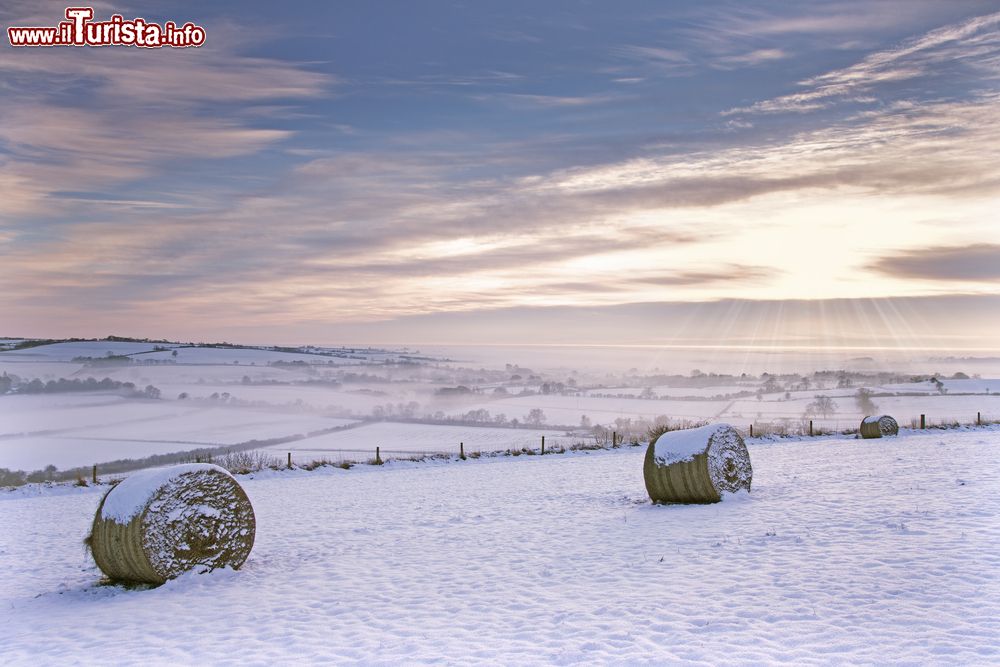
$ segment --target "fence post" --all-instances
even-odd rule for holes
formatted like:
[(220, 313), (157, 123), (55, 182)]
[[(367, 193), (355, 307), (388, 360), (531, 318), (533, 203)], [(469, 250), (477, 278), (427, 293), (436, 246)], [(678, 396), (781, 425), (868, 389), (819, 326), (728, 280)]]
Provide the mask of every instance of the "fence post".
[(545, 435), (541, 436), (541, 455), (545, 454)]
[(809, 420), (809, 435), (812, 436), (814, 435), (813, 424), (813, 420)]
[(753, 425), (752, 422), (749, 426), (749, 437), (753, 438)]
[(464, 453), (464, 442), (460, 442), (460, 454), (459, 458), (462, 460), (466, 460), (466, 457)]
[(292, 468), (292, 456), (291, 452), (287, 452), (287, 468), (290, 469)]
[(921, 414), (920, 417), (920, 429), (925, 429), (926, 423), (925, 418), (925, 414)]
[(95, 465), (94, 463), (92, 470), (92, 481), (94, 485), (98, 484), (97, 467), (96, 463)]
[(375, 464), (377, 465), (381, 465), (384, 463), (383, 462), (380, 456), (380, 447), (378, 446), (376, 447), (376, 451)]
[(981, 424), (981, 412), (977, 412), (977, 426), (980, 426)]
[(612, 443), (612, 447), (616, 447), (617, 445), (617, 432), (613, 431)]

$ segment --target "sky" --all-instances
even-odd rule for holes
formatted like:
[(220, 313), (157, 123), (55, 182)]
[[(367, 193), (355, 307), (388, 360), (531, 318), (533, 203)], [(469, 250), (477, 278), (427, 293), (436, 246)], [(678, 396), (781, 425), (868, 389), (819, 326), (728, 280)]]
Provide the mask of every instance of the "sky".
[[(669, 2), (360, 2), (334, 1), (293, 3), (221, 2), (95, 3), (95, 16), (197, 23), (207, 30), (204, 47), (183, 49), (100, 48), (0, 48), (0, 335), (50, 337), (121, 335), (262, 343), (420, 343), (878, 346), (1000, 351), (1000, 4), (995, 1)], [(66, 4), (16, 0), (0, 6), (2, 27), (57, 25)]]

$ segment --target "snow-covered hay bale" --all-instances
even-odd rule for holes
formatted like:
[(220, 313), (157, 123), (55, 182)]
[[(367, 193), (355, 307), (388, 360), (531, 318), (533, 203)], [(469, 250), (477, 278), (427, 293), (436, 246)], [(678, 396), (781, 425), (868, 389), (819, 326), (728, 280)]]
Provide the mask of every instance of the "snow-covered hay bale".
[(866, 416), (862, 421), (860, 427), (860, 433), (863, 439), (879, 438), (886, 436), (898, 434), (898, 424), (894, 418), (888, 415), (879, 415), (875, 416)]
[(735, 492), (741, 489), (750, 490), (752, 475), (751, 461), (744, 441), (738, 432), (727, 424), (714, 424), (702, 427), (663, 433), (651, 441), (646, 453), (643, 469), (645, 484), (650, 497), (655, 503), (709, 503), (721, 501), (723, 492)]
[(185, 464), (136, 472), (114, 487), (104, 496), (95, 515), (89, 545), (97, 565), (110, 579), (128, 582), (158, 584), (195, 568), (206, 570), (227, 566), (238, 568), (245, 562), (253, 546), (255, 535), (255, 515), (247, 495), (230, 473), (218, 466), (207, 464)]

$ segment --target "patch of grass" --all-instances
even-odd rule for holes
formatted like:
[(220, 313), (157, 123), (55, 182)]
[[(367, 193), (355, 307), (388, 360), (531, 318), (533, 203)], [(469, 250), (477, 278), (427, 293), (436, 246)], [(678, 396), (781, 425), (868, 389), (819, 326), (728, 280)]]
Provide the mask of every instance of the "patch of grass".
[(266, 469), (277, 470), (283, 467), (281, 459), (263, 452), (250, 450), (252, 451), (243, 451), (229, 452), (215, 457), (209, 456), (204, 457), (204, 462), (213, 463), (222, 467), (234, 474), (248, 474)]
[(580, 442), (570, 445), (569, 450), (574, 451), (583, 451), (600, 450), (610, 448), (610, 445), (603, 445), (597, 442), (591, 443)]

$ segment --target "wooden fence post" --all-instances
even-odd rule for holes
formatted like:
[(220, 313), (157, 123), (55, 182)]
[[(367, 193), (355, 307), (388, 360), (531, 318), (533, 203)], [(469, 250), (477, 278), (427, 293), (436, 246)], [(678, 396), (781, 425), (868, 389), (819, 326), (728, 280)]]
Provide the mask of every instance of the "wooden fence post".
[(980, 426), (982, 422), (981, 421), (981, 412), (977, 412), (977, 422), (976, 420), (977, 426)]
[(464, 453), (464, 442), (460, 442), (460, 454), (459, 458), (462, 460), (466, 460), (466, 457)]
[(613, 431), (612, 443), (612, 447), (616, 447), (617, 445), (617, 432)]
[(813, 424), (813, 420), (809, 420), (809, 435), (812, 436), (814, 435)]
[(925, 429), (926, 425), (925, 416), (925, 414), (921, 414), (920, 417), (920, 429)]
[(752, 422), (749, 426), (749, 437), (753, 438), (753, 425)]
[(287, 468), (290, 469), (292, 468), (292, 456), (291, 452), (287, 452)]
[(381, 465), (384, 463), (383, 462), (380, 455), (380, 447), (378, 446), (376, 447), (376, 451), (375, 464), (377, 465)]
[(545, 435), (541, 436), (541, 455), (545, 454)]
[(97, 467), (96, 463), (95, 465), (94, 463), (92, 470), (92, 481), (94, 485), (98, 484)]

